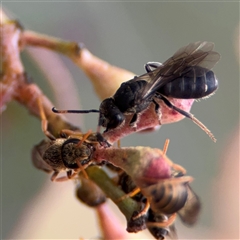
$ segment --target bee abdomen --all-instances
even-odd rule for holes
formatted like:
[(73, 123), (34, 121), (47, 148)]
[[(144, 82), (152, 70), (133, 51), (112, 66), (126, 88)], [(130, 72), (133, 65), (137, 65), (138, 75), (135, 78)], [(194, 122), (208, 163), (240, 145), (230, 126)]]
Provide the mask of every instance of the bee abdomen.
[(172, 185), (173, 184), (167, 183), (165, 184), (160, 185), (162, 186), (156, 187), (150, 186), (149, 188), (153, 187), (150, 191), (151, 198), (150, 203), (151, 207), (154, 211), (159, 212), (166, 214), (172, 214), (178, 211), (185, 205), (188, 195), (187, 189), (186, 187), (186, 183), (180, 183)]
[(218, 87), (218, 81), (215, 76), (213, 72), (207, 69), (199, 67), (192, 67), (188, 72), (168, 83), (158, 90), (158, 92), (168, 97), (178, 98), (182, 99), (201, 98), (205, 97), (213, 93)]

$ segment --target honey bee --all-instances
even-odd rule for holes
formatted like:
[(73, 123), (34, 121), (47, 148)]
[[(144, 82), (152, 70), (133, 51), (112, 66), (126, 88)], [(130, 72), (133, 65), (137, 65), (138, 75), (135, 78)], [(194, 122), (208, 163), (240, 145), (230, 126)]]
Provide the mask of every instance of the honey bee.
[[(131, 197), (140, 204), (145, 204), (143, 211), (138, 213), (134, 218), (145, 216), (145, 225), (151, 233), (156, 239), (163, 239), (167, 236), (171, 238), (176, 238), (177, 235), (174, 223), (178, 214), (184, 224), (191, 226), (197, 221), (201, 206), (199, 198), (190, 187), (190, 183), (193, 179), (189, 176), (186, 176), (186, 170), (179, 165), (172, 163), (169, 159), (169, 163), (171, 166), (171, 173), (169, 178), (161, 179), (146, 179), (147, 186), (141, 187), (137, 191), (137, 186), (133, 181), (130, 176), (125, 173), (121, 173), (118, 184), (126, 193), (126, 197)], [(164, 147), (164, 155), (166, 152), (168, 142)]]
[(175, 169), (172, 173), (172, 178), (161, 180), (156, 184), (155, 184), (140, 190), (146, 196), (150, 203), (150, 211), (147, 220), (146, 224), (149, 230), (153, 235), (157, 239), (165, 239), (165, 236), (175, 239), (177, 235), (174, 223), (178, 214), (183, 223), (189, 226), (195, 224), (198, 218), (201, 207), (199, 198), (190, 187), (189, 182), (193, 179), (188, 176), (184, 176), (183, 172), (176, 172)]
[[(176, 229), (174, 225), (175, 220), (177, 216), (178, 215), (183, 223), (189, 226), (191, 226), (196, 223), (201, 207), (201, 205), (198, 197), (190, 187), (189, 185), (186, 185), (187, 197), (185, 203), (182, 208), (181, 208), (176, 212), (173, 211), (174, 207), (173, 207), (171, 211), (170, 207), (167, 212), (172, 212), (174, 213), (168, 214), (170, 213), (164, 213), (161, 211), (154, 211), (150, 208), (146, 222), (146, 225), (148, 229), (151, 233), (156, 239), (163, 239), (167, 236), (173, 239), (176, 239), (177, 237)], [(166, 209), (163, 211), (166, 212)]]
[(172, 239), (177, 239), (177, 234), (176, 229), (174, 223), (176, 214), (170, 215), (166, 215), (152, 211), (153, 210), (149, 209), (147, 221), (146, 219), (146, 225), (149, 231), (155, 238), (155, 239), (162, 240), (166, 238), (164, 237), (168, 237)]

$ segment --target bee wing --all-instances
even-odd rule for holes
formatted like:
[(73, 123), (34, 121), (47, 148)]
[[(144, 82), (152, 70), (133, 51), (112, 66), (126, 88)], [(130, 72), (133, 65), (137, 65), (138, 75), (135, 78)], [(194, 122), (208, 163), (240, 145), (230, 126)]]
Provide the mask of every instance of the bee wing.
[(172, 224), (169, 228), (168, 238), (169, 237), (171, 239), (178, 239), (177, 232), (176, 228), (174, 224)]
[(214, 47), (214, 43), (210, 42), (206, 42), (206, 41), (202, 42), (198, 41), (200, 42), (191, 43), (188, 45), (179, 49), (173, 56), (163, 63), (163, 65), (174, 65), (178, 62), (182, 62), (186, 64), (184, 65), (191, 66), (198, 66), (209, 69), (212, 69), (217, 62), (218, 62), (220, 58), (220, 54), (216, 52), (212, 51)]
[(216, 52), (212, 51), (214, 47), (214, 43), (203, 41), (205, 42), (199, 42), (191, 43), (188, 45), (179, 49), (174, 55), (157, 68), (151, 72), (149, 72), (138, 77), (136, 77), (136, 80), (144, 80), (148, 82), (148, 84), (141, 94), (143, 99), (147, 98), (155, 93), (159, 88), (167, 83), (167, 82), (172, 81), (176, 78), (182, 76), (189, 71), (192, 66), (199, 66), (211, 70), (217, 62), (218, 62), (220, 58), (220, 54)]
[(192, 226), (197, 220), (199, 215), (200, 209), (201, 211), (201, 206), (199, 198), (190, 187), (188, 183), (188, 197), (186, 202), (183, 208), (178, 211), (178, 214), (184, 224)]

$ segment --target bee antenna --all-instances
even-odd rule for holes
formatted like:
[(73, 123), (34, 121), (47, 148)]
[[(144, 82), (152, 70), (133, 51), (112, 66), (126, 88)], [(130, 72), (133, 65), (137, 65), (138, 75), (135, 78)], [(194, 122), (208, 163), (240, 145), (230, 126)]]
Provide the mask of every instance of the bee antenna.
[(52, 111), (55, 113), (59, 113), (57, 114), (62, 113), (89, 113), (93, 112), (94, 113), (99, 113), (99, 110), (94, 109), (86, 110), (58, 110), (54, 107), (53, 106)]
[(168, 148), (170, 140), (168, 139), (166, 139), (163, 149), (163, 155), (166, 155)]

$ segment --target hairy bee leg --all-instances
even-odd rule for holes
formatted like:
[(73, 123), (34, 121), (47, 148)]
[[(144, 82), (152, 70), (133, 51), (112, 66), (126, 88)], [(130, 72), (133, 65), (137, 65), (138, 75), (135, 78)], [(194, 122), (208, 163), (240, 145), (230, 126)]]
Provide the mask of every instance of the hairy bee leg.
[(147, 222), (147, 227), (156, 227), (165, 228), (171, 226), (174, 222), (176, 218), (177, 214), (176, 216), (176, 213), (172, 214), (166, 221), (160, 222)]
[(163, 100), (166, 105), (170, 108), (178, 112), (184, 116), (190, 119), (202, 129), (215, 143), (216, 141), (216, 139), (209, 129), (201, 122), (190, 113), (187, 112), (179, 108), (178, 108), (171, 103), (168, 99), (161, 95), (157, 96), (159, 99)]
[(132, 197), (133, 197), (141, 191), (140, 188), (135, 188), (134, 190), (129, 193), (128, 193), (124, 195), (118, 199), (117, 198), (116, 202), (120, 202), (127, 198)]
[(44, 111), (41, 99), (41, 97), (38, 97), (37, 101), (38, 103), (39, 111), (41, 119), (41, 128), (44, 134), (51, 140), (55, 140), (56, 138), (47, 130), (48, 122), (45, 114)]
[(143, 216), (144, 215), (146, 215), (150, 207), (150, 202), (147, 200), (145, 205), (143, 209), (140, 213), (133, 217), (131, 218), (134, 220), (135, 220)]

